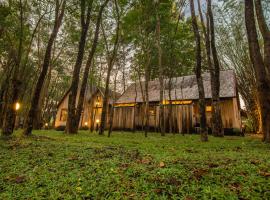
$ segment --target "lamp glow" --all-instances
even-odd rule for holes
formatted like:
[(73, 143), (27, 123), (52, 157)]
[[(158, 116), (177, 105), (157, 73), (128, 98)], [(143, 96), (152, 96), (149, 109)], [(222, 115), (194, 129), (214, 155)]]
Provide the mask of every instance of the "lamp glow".
[(85, 122), (84, 125), (87, 126), (88, 124), (88, 122)]
[(101, 121), (98, 119), (97, 118), (96, 123), (99, 123)]
[(17, 112), (20, 108), (20, 104), (17, 102), (15, 105), (15, 109)]
[(45, 127), (48, 127), (48, 123), (45, 123)]

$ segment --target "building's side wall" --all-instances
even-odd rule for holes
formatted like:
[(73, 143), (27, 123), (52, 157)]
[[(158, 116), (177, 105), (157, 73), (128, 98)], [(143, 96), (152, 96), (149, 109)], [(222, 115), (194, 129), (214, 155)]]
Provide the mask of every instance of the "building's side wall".
[[(99, 90), (95, 95), (92, 96), (91, 101), (86, 104), (88, 105), (86, 109), (87, 115), (88, 116), (83, 119), (83, 124), (89, 128), (93, 130), (97, 130), (99, 128), (101, 120), (102, 107), (103, 103), (103, 97)], [(109, 122), (110, 110), (111, 108), (112, 107), (108, 106), (106, 118), (106, 127), (104, 128), (108, 128)], [(84, 123), (87, 122), (87, 125)]]
[(55, 123), (55, 127), (64, 126), (66, 126), (66, 120), (63, 120), (63, 115), (61, 120), (61, 113), (63, 114), (64, 111), (65, 113), (65, 109), (67, 114), (68, 102), (68, 94), (66, 97), (59, 106), (57, 111)]
[[(220, 103), (221, 109), (221, 114), (222, 118), (223, 128), (235, 128), (240, 129), (241, 127), (241, 123), (240, 112), (239, 107), (237, 102), (237, 98), (230, 98), (226, 99), (221, 99), (221, 105)], [(194, 112), (193, 114), (195, 119), (195, 123), (199, 123), (199, 117), (198, 106), (198, 102), (194, 103)], [(207, 120), (207, 126), (210, 127), (211, 127), (212, 119), (212, 112), (206, 112)], [(208, 101), (207, 104), (210, 105), (210, 101)]]
[[(69, 95), (66, 95), (66, 96), (61, 103), (58, 108), (57, 111), (55, 123), (55, 127), (64, 126), (66, 126), (67, 114), (68, 110), (68, 103)], [(83, 124), (88, 120), (89, 116), (88, 111), (87, 113), (88, 107), (87, 98), (85, 98), (83, 110), (83, 113), (82, 113), (79, 125), (80, 127), (85, 125)], [(78, 102), (78, 96), (80, 95), (77, 95), (76, 101), (76, 105)], [(64, 116), (65, 114), (66, 116)]]
[[(168, 104), (165, 107), (165, 121), (166, 131), (169, 131), (171, 126), (173, 132), (182, 133), (190, 133), (194, 130), (195, 126), (199, 126), (199, 120), (198, 101), (196, 101), (191, 104), (185, 105), (172, 105), (171, 116), (171, 120), (169, 116), (170, 109)], [(144, 120), (144, 105), (140, 104), (135, 107), (119, 107), (115, 108), (114, 113), (113, 127), (116, 129), (134, 129), (134, 110), (135, 112), (135, 124), (137, 128), (142, 127)], [(230, 98), (221, 100), (221, 111), (223, 126), (225, 128), (236, 128), (240, 129), (241, 125), (240, 110), (236, 98)], [(149, 118), (149, 125), (151, 129), (157, 130), (159, 126), (159, 106), (155, 105), (150, 105)], [(212, 112), (206, 112), (207, 118), (207, 126), (211, 127), (212, 116)], [(207, 103), (210, 105), (210, 102)]]
[[(126, 129), (130, 130), (134, 129), (134, 118), (135, 120), (135, 125), (138, 130), (143, 126), (145, 122), (145, 118), (144, 114), (145, 110), (144, 105), (140, 104), (135, 107), (115, 107), (114, 112), (113, 129)], [(194, 123), (192, 116), (192, 105), (173, 105), (172, 108), (172, 116), (171, 114), (172, 122), (171, 124), (173, 132), (183, 133), (189, 133), (192, 131), (192, 127)], [(159, 107), (156, 103), (149, 106), (149, 127), (153, 130), (157, 131), (159, 126)], [(169, 131), (169, 106), (167, 105), (164, 110), (165, 112), (165, 126), (167, 131)], [(135, 111), (135, 117), (133, 116)]]

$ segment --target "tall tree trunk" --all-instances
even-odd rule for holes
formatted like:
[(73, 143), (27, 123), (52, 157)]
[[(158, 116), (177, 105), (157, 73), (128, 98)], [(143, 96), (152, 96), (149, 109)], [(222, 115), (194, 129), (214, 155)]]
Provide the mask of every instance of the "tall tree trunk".
[(23, 36), (24, 38), (23, 32), (24, 34), (23, 27), (24, 20), (23, 15), (23, 5), (22, 0), (19, 1), (20, 17), (20, 24), (19, 41), (18, 54), (16, 58), (15, 59), (15, 64), (13, 73), (11, 79), (11, 84), (12, 84), (11, 88), (9, 88), (10, 92), (6, 91), (7, 96), (5, 104), (7, 104), (3, 107), (5, 107), (3, 115), (3, 120), (2, 133), (4, 136), (8, 136), (12, 134), (13, 133), (16, 117), (16, 111), (14, 107), (19, 98), (19, 94), (21, 85), (22, 83), (20, 77), (19, 78), (20, 73), (21, 63), (23, 51)]
[[(79, 77), (83, 59), (84, 57), (84, 53), (86, 40), (90, 22), (91, 12), (92, 8), (93, 0), (91, 0), (88, 4), (87, 2), (89, 2), (85, 0), (81, 0), (81, 33), (77, 56), (76, 61), (73, 72), (70, 92), (68, 100), (68, 114), (66, 126), (66, 132), (70, 134), (75, 133), (77, 133), (77, 129), (76, 106), (76, 101), (78, 89), (79, 81)], [(86, 9), (87, 6), (87, 10), (86, 15), (85, 13)]]
[(137, 103), (137, 84), (135, 79), (135, 97), (134, 102), (135, 104), (133, 110), (134, 108), (133, 117), (133, 131), (135, 134), (136, 130), (136, 117)]
[(51, 79), (51, 68), (49, 65), (49, 71), (46, 77), (41, 91), (40, 92), (40, 96), (38, 104), (36, 113), (36, 117), (34, 118), (33, 125), (33, 129), (36, 130), (34, 129), (38, 130), (42, 128), (43, 119), (45, 119), (42, 117), (43, 113), (42, 110), (44, 105), (45, 99), (48, 94), (48, 91)]
[(41, 91), (45, 81), (51, 58), (51, 53), (54, 41), (56, 38), (60, 27), (62, 23), (62, 19), (63, 19), (66, 2), (65, 0), (62, 2), (62, 6), (59, 1), (60, 0), (57, 0), (56, 3), (55, 20), (53, 30), (50, 36), (47, 46), (43, 63), (42, 70), (40, 74), (34, 91), (34, 95), (33, 95), (30, 108), (27, 119), (25, 131), (24, 129), (24, 135), (31, 135), (33, 127), (33, 122), (36, 117), (36, 115), (38, 107), (38, 103), (40, 99), (40, 91)]
[(245, 0), (245, 22), (246, 26), (250, 57), (252, 63), (255, 71), (257, 82), (258, 97), (260, 105), (260, 111), (262, 123), (262, 129), (264, 136), (263, 140), (268, 143), (270, 142), (270, 81), (267, 76), (266, 67), (264, 61), (263, 63), (263, 58), (260, 52), (260, 48), (258, 40), (258, 36), (257, 34), (254, 9), (254, 5), (253, 1), (247, 0)]
[(143, 122), (144, 124), (144, 129), (145, 137), (149, 136), (148, 135), (149, 129), (149, 90), (148, 85), (150, 78), (150, 58), (151, 60), (150, 55), (150, 51), (148, 48), (147, 53), (147, 62), (145, 68), (145, 105), (144, 114), (145, 122)]
[(172, 87), (172, 74), (170, 71), (168, 86), (169, 84), (168, 90), (169, 88), (169, 109), (168, 113), (169, 125), (169, 133), (173, 133), (171, 132), (175, 133), (173, 130), (173, 125), (172, 110), (172, 97), (171, 93)]
[(118, 70), (120, 69), (117, 69), (114, 80), (114, 85), (113, 98), (113, 102), (111, 108), (111, 110), (109, 118), (109, 124), (108, 137), (110, 137), (112, 132), (113, 126), (114, 111), (114, 107), (116, 100), (117, 96), (116, 98), (116, 88), (117, 78)]
[(270, 78), (270, 31), (265, 19), (261, 3), (261, 0), (255, 0), (255, 2), (256, 14), (259, 27), (261, 33), (264, 41), (264, 63), (267, 71), (268, 77), (269, 80)]
[(199, 103), (200, 123), (200, 127), (201, 141), (208, 141), (207, 131), (206, 124), (206, 120), (205, 101), (205, 95), (203, 81), (201, 70), (201, 59), (202, 61), (201, 52), (201, 45), (200, 41), (201, 41), (197, 23), (196, 14), (195, 16), (194, 1), (192, 0), (190, 0), (190, 7), (192, 18), (192, 24), (195, 37), (196, 41), (196, 65), (195, 70), (197, 83), (198, 87), (199, 97)]
[(210, 42), (212, 53), (214, 68), (213, 66), (210, 70), (211, 79), (212, 99), (212, 122), (213, 120), (212, 127), (212, 132), (214, 136), (216, 136), (223, 137), (224, 135), (223, 127), (222, 126), (222, 122), (221, 111), (219, 94), (220, 92), (220, 67), (215, 44), (214, 20), (213, 18), (212, 9), (212, 5), (211, 0), (207, 0), (207, 6), (209, 25), (210, 38), (211, 38)]
[(160, 109), (159, 116), (159, 124), (161, 135), (161, 136), (165, 136), (165, 122), (164, 113), (163, 96), (164, 89), (163, 74), (164, 72), (162, 64), (162, 51), (160, 41), (160, 23), (159, 6), (160, 3), (159, 0), (157, 2), (156, 16), (157, 22), (156, 27), (157, 39), (156, 43), (158, 51), (158, 60), (159, 74), (160, 92), (160, 100), (159, 105)]
[[(106, 119), (107, 111), (109, 96), (109, 84), (111, 71), (113, 67), (116, 55), (117, 54), (120, 28), (120, 18), (119, 11), (118, 7), (117, 0), (115, 0), (115, 4), (117, 16), (117, 22), (116, 33), (116, 37), (114, 43), (113, 51), (111, 56), (107, 55), (109, 56), (108, 68), (106, 82), (104, 95), (102, 111), (101, 116), (101, 120), (99, 132), (99, 135), (103, 135), (104, 133), (105, 128), (106, 124)], [(105, 34), (104, 32), (104, 36), (105, 38)]]
[(103, 11), (109, 0), (106, 0), (101, 7), (99, 11), (98, 15), (94, 37), (92, 44), (92, 47), (89, 53), (89, 54), (85, 68), (84, 75), (83, 73), (83, 78), (80, 92), (79, 97), (76, 115), (76, 127), (74, 127), (75, 132), (77, 132), (79, 127), (79, 123), (81, 116), (81, 115), (83, 108), (85, 96), (86, 86), (87, 86), (87, 82), (89, 75), (89, 73), (94, 56), (98, 42), (99, 33), (102, 16)]

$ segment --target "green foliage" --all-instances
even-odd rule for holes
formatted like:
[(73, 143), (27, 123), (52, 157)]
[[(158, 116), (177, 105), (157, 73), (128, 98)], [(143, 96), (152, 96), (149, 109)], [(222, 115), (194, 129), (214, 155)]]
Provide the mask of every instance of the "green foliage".
[(156, 133), (149, 134), (148, 139), (144, 138), (143, 133), (115, 133), (109, 138), (85, 131), (81, 131), (79, 135), (65, 135), (61, 132), (51, 131), (35, 131), (35, 137), (29, 138), (22, 138), (17, 136), (7, 141), (0, 140), (0, 199), (269, 199), (270, 177), (270, 157), (269, 146), (260, 142), (258, 138), (227, 137), (223, 139), (210, 137), (210, 142), (206, 143), (199, 142), (199, 135), (169, 135), (162, 137)]

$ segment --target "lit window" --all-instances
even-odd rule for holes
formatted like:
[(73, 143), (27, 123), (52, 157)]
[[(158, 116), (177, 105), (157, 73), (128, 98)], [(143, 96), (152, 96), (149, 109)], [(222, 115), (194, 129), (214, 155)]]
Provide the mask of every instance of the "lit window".
[(212, 106), (206, 106), (206, 112), (212, 112)]

